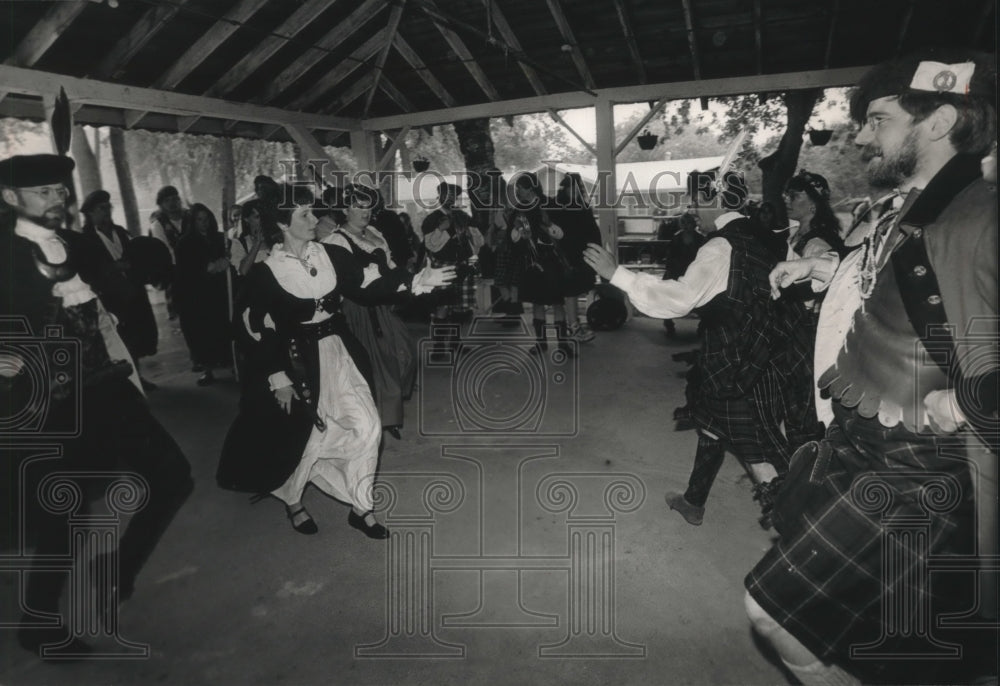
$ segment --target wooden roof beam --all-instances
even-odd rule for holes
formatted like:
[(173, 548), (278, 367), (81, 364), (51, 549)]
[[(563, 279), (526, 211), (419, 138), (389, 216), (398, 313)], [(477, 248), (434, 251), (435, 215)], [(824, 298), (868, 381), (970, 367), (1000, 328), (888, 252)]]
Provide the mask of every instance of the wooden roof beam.
[(90, 76), (99, 79), (112, 79), (118, 77), (132, 58), (172, 19), (188, 0), (175, 0), (168, 4), (157, 5), (148, 10), (123, 38), (119, 40)]
[(13, 53), (3, 64), (20, 67), (30, 67), (36, 64), (51, 46), (90, 3), (79, 1), (77, 2), (61, 2), (53, 3), (45, 16), (36, 23), (16, 48)]
[(688, 36), (689, 48), (692, 59), (693, 72), (695, 80), (701, 80), (701, 67), (694, 25), (694, 21), (691, 4), (691, 0), (682, 0), (687, 36)]
[(361, 124), (365, 130), (388, 130), (405, 126), (422, 127), (481, 117), (498, 117), (546, 111), (550, 108), (561, 110), (594, 106), (597, 100), (606, 99), (616, 103), (629, 103), (653, 101), (663, 98), (674, 99), (724, 96), (773, 91), (839, 87), (855, 84), (871, 65), (857, 67), (747, 76), (727, 78), (598, 89), (595, 96), (583, 91), (574, 91), (487, 103), (362, 120)]
[(185, 52), (171, 67), (168, 71), (157, 80), (152, 87), (158, 89), (174, 89), (178, 85), (214, 51), (227, 39), (240, 28), (240, 25), (250, 19), (269, 0), (242, 0), (210, 28), (193, 44)]
[(456, 53), (481, 89), (492, 102), (500, 99), (500, 95), (485, 73), (475, 60), (462, 38), (450, 28), (445, 20), (446, 18), (438, 8), (434, 0), (421, 0), (421, 7), (430, 18), (452, 50)]
[(761, 0), (753, 0), (753, 8), (752, 8), (755, 39), (755, 46), (756, 54), (755, 58), (756, 64), (756, 74), (763, 74), (762, 26), (762, 19)]
[(283, 46), (319, 15), (331, 7), (338, 0), (308, 0), (278, 27), (274, 31), (275, 35), (269, 35), (251, 52), (246, 55), (204, 94), (211, 97), (225, 95), (247, 79)]
[(827, 37), (827, 42), (824, 60), (824, 69), (829, 69), (832, 57), (832, 52), (834, 45), (834, 39), (837, 23), (839, 19), (839, 8), (840, 0), (833, 0), (830, 19), (830, 24)]
[(46, 94), (58, 92), (59, 87), (64, 87), (71, 102), (78, 102), (123, 110), (135, 110), (185, 116), (194, 116), (272, 124), (300, 124), (309, 128), (348, 131), (360, 127), (360, 120), (305, 113), (292, 112), (277, 108), (136, 87), (89, 79), (84, 79), (32, 69), (0, 65), (0, 81), (8, 92), (39, 97)]
[(338, 98), (323, 111), (327, 114), (334, 114), (338, 113), (371, 89), (375, 77), (374, 73), (370, 72), (364, 75), (350, 87), (337, 97)]
[(566, 17), (558, 0), (546, 0), (547, 4), (564, 42), (570, 49), (570, 53), (580, 77), (587, 88), (595, 89), (596, 85)]
[(404, 112), (408, 113), (416, 111), (416, 107), (409, 100), (390, 80), (383, 76), (380, 85), (382, 89)]
[(376, 60), (374, 67), (374, 80), (371, 89), (367, 95), (363, 110), (362, 117), (367, 116), (379, 84), (387, 57), (392, 45), (392, 40), (398, 33), (398, 28), (404, 9), (406, 0), (400, 0), (399, 4), (392, 7), (388, 24), (387, 33), (389, 38), (382, 47)]
[(325, 75), (314, 84), (304, 93), (286, 107), (291, 110), (304, 110), (335, 88), (347, 77), (378, 52), (388, 37), (388, 26), (376, 33), (346, 59), (342, 60), (340, 64)]
[[(491, 20), (499, 32), (502, 39), (508, 46), (518, 52), (523, 53), (524, 51), (519, 40), (496, 2), (492, 0), (481, 0), (487, 10), (492, 12)], [(531, 65), (519, 60), (518, 62), (527, 80), (537, 95), (544, 95), (548, 93), (537, 72)]]
[(393, 45), (400, 54), (411, 66), (430, 89), (446, 107), (454, 107), (456, 103), (453, 97), (429, 69), (413, 48), (409, 45), (401, 35), (397, 33), (393, 40)]
[[(616, 9), (634, 66), (636, 67), (639, 83), (644, 84), (648, 81), (645, 65), (641, 56), (636, 39), (630, 16), (624, 0), (615, 0), (615, 5)], [(755, 0), (756, 4), (760, 0)]]
[(385, 0), (366, 0), (363, 4), (318, 41), (313, 48), (309, 49), (273, 79), (262, 92), (257, 100), (262, 103), (270, 102), (300, 79), (302, 76), (359, 29), (385, 7)]

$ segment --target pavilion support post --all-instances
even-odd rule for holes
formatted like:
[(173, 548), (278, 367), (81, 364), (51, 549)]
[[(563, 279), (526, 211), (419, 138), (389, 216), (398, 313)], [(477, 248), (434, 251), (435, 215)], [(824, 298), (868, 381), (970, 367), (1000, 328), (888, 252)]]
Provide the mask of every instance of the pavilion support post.
[(613, 254), (617, 256), (617, 214), (615, 206), (617, 184), (616, 182), (614, 114), (613, 110), (614, 104), (610, 99), (601, 98), (595, 102), (597, 164), (598, 176), (595, 203), (598, 208), (598, 221), (604, 244)]
[(379, 132), (373, 131), (354, 130), (350, 132), (351, 150), (357, 162), (359, 171), (373, 173), (378, 170), (375, 168), (378, 161), (376, 154), (377, 147), (376, 140)]

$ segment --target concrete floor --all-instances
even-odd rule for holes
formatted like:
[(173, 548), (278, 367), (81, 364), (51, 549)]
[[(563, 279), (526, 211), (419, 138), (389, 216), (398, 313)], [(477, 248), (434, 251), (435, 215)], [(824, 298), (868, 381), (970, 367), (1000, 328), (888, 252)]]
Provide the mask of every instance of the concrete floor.
[[(695, 432), (674, 432), (670, 413), (683, 402), (683, 367), (670, 354), (694, 347), (694, 321), (679, 321), (677, 340), (666, 341), (659, 321), (640, 318), (583, 346), (577, 365), (547, 361), (542, 393), (505, 369), (502, 348), (479, 348), (468, 356), (501, 361), (479, 384), (478, 433), (455, 423), (451, 394), (468, 392), (463, 380), (451, 385), (451, 370), (428, 369), (419, 394), (409, 402), (402, 442), (387, 437), (379, 478), (395, 490), (391, 511), (379, 515), (399, 532), (399, 554), (390, 558), (388, 542), (371, 541), (346, 525), (348, 508), (311, 488), (304, 499), (321, 530), (311, 538), (293, 532), (278, 500), (249, 504), (247, 496), (217, 489), (213, 477), (224, 434), (237, 409), (238, 386), (227, 374), (215, 387), (196, 388), (176, 323), (161, 320), (161, 355), (142, 364), (146, 376), (161, 386), (149, 396), (156, 415), (178, 439), (194, 467), (197, 487), (141, 574), (134, 597), (120, 609), (120, 637), (149, 647), (149, 655), (138, 659), (94, 659), (71, 664), (46, 664), (17, 647), (12, 630), (0, 631), (0, 684), (779, 684), (786, 678), (755, 643), (742, 610), (742, 577), (769, 546), (770, 534), (759, 528), (749, 483), (735, 460), (727, 460), (712, 494), (703, 526), (691, 527), (664, 505), (664, 490), (684, 488), (695, 448)], [(15, 596), (16, 574), (0, 574), (7, 600)], [(486, 325), (486, 337), (508, 335), (512, 330)], [(116, 651), (113, 639), (95, 640), (101, 650)], [(537, 429), (520, 419), (543, 416)], [(514, 426), (514, 435), (504, 435), (496, 425)], [(455, 435), (421, 435), (421, 428)], [(575, 435), (543, 435), (548, 429)]]

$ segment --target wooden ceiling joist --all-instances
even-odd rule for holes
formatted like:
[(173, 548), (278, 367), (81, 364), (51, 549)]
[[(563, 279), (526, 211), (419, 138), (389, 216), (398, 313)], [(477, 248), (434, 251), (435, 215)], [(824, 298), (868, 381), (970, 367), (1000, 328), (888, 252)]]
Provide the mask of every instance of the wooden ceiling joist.
[[(524, 52), (522, 45), (495, 0), (482, 0), (487, 11), (491, 13), (490, 20), (499, 32), (502, 39), (509, 47), (520, 53)], [(548, 92), (535, 69), (524, 61), (518, 60), (521, 69), (536, 95), (544, 95)]]
[(90, 3), (80, 1), (78, 2), (54, 2), (44, 17), (35, 24), (31, 30), (17, 46), (12, 55), (6, 60), (4, 64), (20, 67), (30, 67), (36, 64), (57, 39)]
[(486, 95), (489, 100), (496, 101), (500, 99), (500, 95), (485, 73), (475, 60), (472, 54), (461, 37), (450, 28), (445, 17), (438, 8), (434, 0), (420, 0), (421, 7), (430, 18), (449, 46), (458, 56), (473, 78)]
[(839, 17), (839, 8), (840, 0), (832, 0), (832, 6), (829, 20), (830, 22), (827, 38), (824, 61), (824, 69), (829, 69), (831, 63), (834, 40), (837, 24)]
[(755, 39), (755, 50), (756, 74), (763, 74), (763, 59), (762, 36), (762, 17), (761, 0), (753, 0), (753, 19)]
[(691, 54), (694, 79), (701, 80), (701, 65), (694, 25), (694, 20), (691, 5), (691, 0), (682, 0), (686, 30), (688, 38), (690, 55)]
[(615, 0), (615, 7), (626, 41), (630, 55), (638, 77), (639, 83), (644, 84), (648, 81), (645, 65), (639, 50), (629, 11), (625, 4), (625, 0)]
[(119, 40), (111, 51), (91, 74), (94, 79), (111, 79), (119, 77), (129, 62), (177, 13), (189, 0), (175, 0), (169, 4), (157, 5), (148, 10), (124, 37)]
[(324, 109), (324, 112), (328, 114), (337, 114), (360, 97), (371, 89), (375, 77), (374, 73), (370, 73), (364, 75), (350, 87), (337, 97), (329, 106)]
[(346, 59), (316, 82), (310, 88), (286, 107), (291, 110), (303, 110), (308, 108), (314, 103), (339, 85), (343, 80), (376, 54), (386, 41), (388, 32), (387, 26), (376, 33)]
[(301, 6), (272, 33), (279, 35), (269, 35), (251, 52), (242, 58), (234, 67), (230, 69), (204, 94), (209, 97), (225, 95), (245, 81), (249, 77), (282, 47), (319, 15), (331, 7), (338, 0), (310, 0)]
[(546, 0), (551, 14), (557, 26), (564, 43), (569, 46), (571, 56), (581, 79), (588, 89), (595, 89), (596, 85), (589, 68), (577, 43), (572, 29), (558, 0)]
[(320, 39), (313, 48), (307, 51), (286, 68), (264, 88), (257, 101), (267, 104), (290, 87), (334, 49), (355, 33), (381, 10), (385, 7), (385, 0), (366, 0), (361, 6)]
[(406, 113), (414, 112), (416, 108), (402, 92), (387, 78), (383, 76), (380, 82), (380, 86), (385, 93)]
[(397, 34), (393, 40), (393, 45), (400, 54), (411, 66), (430, 89), (446, 107), (453, 107), (456, 103), (454, 98), (433, 74), (416, 52), (401, 35)]
[(71, 102), (79, 102), (124, 110), (151, 112), (185, 116), (213, 117), (219, 119), (271, 124), (295, 123), (314, 129), (349, 131), (360, 126), (360, 120), (288, 111), (282, 109), (124, 85), (88, 79), (84, 79), (0, 64), (0, 81), (8, 92), (37, 97), (56, 92), (63, 86)]
[(383, 69), (390, 50), (392, 47), (392, 40), (398, 33), (398, 27), (404, 11), (406, 0), (400, 0), (400, 2), (392, 8), (387, 29), (387, 34), (389, 38), (381, 48), (374, 66), (374, 79), (372, 87), (367, 95), (363, 110), (362, 117), (367, 116), (382, 76)]

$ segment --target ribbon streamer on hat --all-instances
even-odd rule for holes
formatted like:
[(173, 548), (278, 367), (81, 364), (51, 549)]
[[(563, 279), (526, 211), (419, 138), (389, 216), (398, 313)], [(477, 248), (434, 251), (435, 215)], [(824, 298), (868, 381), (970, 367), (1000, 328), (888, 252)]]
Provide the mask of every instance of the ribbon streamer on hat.
[(969, 62), (954, 64), (948, 64), (931, 61), (921, 61), (918, 66), (910, 83), (910, 89), (934, 92), (944, 92), (964, 95), (968, 93), (971, 80), (975, 70), (975, 63)]

